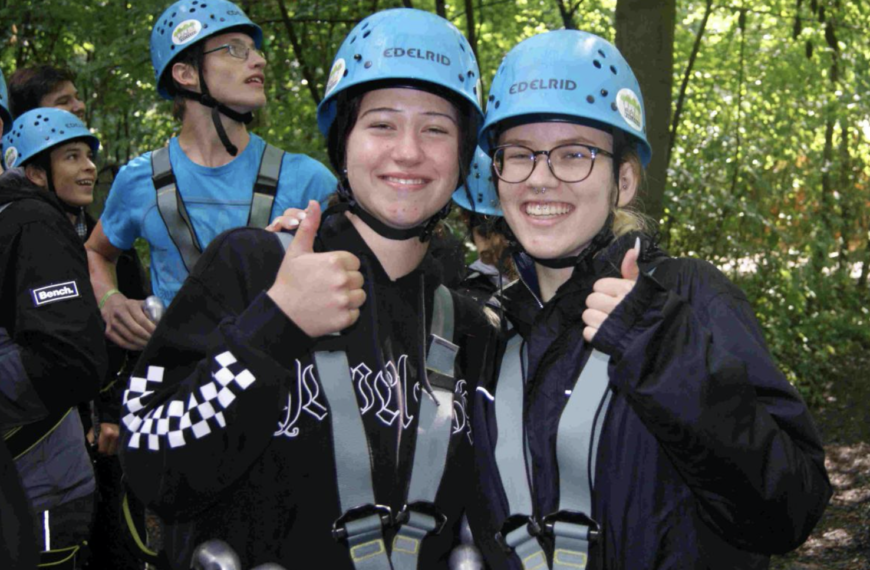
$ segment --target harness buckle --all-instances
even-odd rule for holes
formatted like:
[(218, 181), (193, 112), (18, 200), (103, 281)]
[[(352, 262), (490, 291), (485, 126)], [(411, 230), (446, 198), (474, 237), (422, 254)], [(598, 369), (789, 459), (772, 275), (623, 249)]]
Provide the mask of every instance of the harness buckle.
[(579, 511), (565, 510), (559, 510), (545, 516), (542, 520), (544, 532), (550, 535), (554, 535), (555, 524), (559, 522), (567, 523), (580, 526), (584, 526), (588, 528), (588, 541), (591, 543), (598, 539), (600, 532), (600, 524), (586, 514)]
[(351, 522), (376, 515), (380, 518), (382, 529), (391, 526), (393, 522), (392, 512), (389, 506), (373, 504), (367, 504), (355, 507), (348, 510), (335, 520), (332, 527), (332, 537), (337, 541), (347, 540), (348, 536), (348, 532), (346, 525)]
[(411, 511), (426, 515), (435, 519), (435, 527), (429, 534), (436, 535), (441, 533), (447, 522), (447, 516), (442, 513), (440, 509), (432, 503), (420, 501), (404, 505), (400, 512), (396, 516), (394, 521), (398, 524), (405, 524), (409, 521)]
[(496, 533), (495, 538), (496, 542), (501, 546), (505, 553), (509, 554), (514, 551), (514, 547), (507, 542), (507, 536), (524, 525), (526, 525), (528, 534), (533, 537), (540, 536), (543, 532), (542, 527), (534, 516), (528, 516), (520, 514), (515, 514), (507, 518), (503, 524), (500, 531)]

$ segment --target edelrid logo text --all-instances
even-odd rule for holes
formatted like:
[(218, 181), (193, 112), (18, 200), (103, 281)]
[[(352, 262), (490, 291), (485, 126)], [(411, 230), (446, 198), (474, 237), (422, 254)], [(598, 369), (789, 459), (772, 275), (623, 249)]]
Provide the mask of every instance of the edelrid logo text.
[(32, 295), (35, 305), (39, 306), (50, 303), (73, 298), (79, 297), (77, 285), (75, 281), (71, 281), (63, 283), (51, 285), (31, 290)]
[(509, 94), (517, 94), (529, 90), (562, 90), (571, 91), (575, 90), (577, 86), (575, 82), (569, 79), (561, 79), (551, 78), (549, 79), (536, 79), (528, 82), (524, 81), (519, 82), (512, 85), (509, 90)]
[(445, 55), (430, 51), (426, 51), (416, 48), (397, 48), (387, 48), (384, 52), (384, 57), (406, 57), (425, 60), (428, 61), (434, 61), (445, 66), (451, 66), (451, 61), (449, 57)]

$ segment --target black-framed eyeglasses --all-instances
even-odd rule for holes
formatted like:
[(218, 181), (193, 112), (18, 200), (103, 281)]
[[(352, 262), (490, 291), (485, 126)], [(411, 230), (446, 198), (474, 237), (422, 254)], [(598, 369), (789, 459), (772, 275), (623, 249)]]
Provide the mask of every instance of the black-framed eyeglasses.
[(205, 55), (226, 49), (231, 57), (246, 61), (251, 53), (255, 53), (265, 60), (265, 54), (262, 50), (244, 44), (239, 42), (232, 42), (230, 43), (224, 44), (204, 52)]
[(538, 156), (545, 156), (550, 170), (554, 177), (563, 182), (570, 183), (581, 182), (591, 175), (597, 156), (613, 157), (613, 153), (588, 145), (572, 143), (558, 146), (548, 150), (533, 150), (522, 145), (510, 144), (496, 147), (493, 156), (493, 163), (496, 174), (503, 181), (509, 183), (520, 183), (526, 181), (532, 174), (537, 163)]

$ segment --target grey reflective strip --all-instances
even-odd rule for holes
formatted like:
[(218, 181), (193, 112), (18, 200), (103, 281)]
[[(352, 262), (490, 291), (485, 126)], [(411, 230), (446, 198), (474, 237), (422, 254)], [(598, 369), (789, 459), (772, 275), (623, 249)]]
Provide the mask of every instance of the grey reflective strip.
[(273, 235), (278, 239), (282, 246), (282, 247), (286, 253), (287, 248), (288, 249), (294, 238), (294, 234), (289, 233), (285, 232), (277, 232)]
[[(592, 509), (592, 489), (594, 481), (593, 465), (601, 430), (610, 400), (608, 372), (609, 355), (593, 350), (579, 377), (559, 421), (556, 449), (560, 478), (560, 499), (559, 510), (579, 512), (591, 517)], [(589, 545), (589, 526), (566, 522), (556, 522), (553, 529), (555, 540), (553, 563), (553, 570), (586, 569)]]
[[(201, 254), (201, 250), (182, 199), (177, 190), (175, 180), (171, 175), (172, 171), (168, 147), (163, 147), (152, 152), (151, 158), (152, 168), (152, 176), (157, 193), (157, 204), (158, 210), (167, 228), (169, 234), (180, 254), (188, 273), (192, 271)], [(156, 187), (160, 180), (167, 181), (160, 187)]]
[[(523, 348), (521, 335), (516, 335), (509, 341), (502, 360), (501, 369), (495, 394), (495, 410), (498, 436), (495, 448), (495, 457), (502, 484), (508, 501), (509, 516), (531, 516), (533, 512), (531, 492), (526, 466), (523, 418), (524, 384), (521, 348)], [(525, 570), (548, 567), (546, 557), (537, 539), (528, 532), (528, 526), (524, 524), (504, 537), (506, 541), (514, 550)]]
[(271, 222), (270, 218), (281, 170), (284, 152), (268, 143), (263, 153), (254, 189), (248, 223), (249, 227), (265, 228)]
[[(340, 506), (343, 514), (357, 507), (375, 504), (372, 480), (372, 467), (367, 438), (354, 389), (346, 353), (342, 351), (328, 352), (320, 351), (314, 353), (315, 366), (329, 404)], [(356, 570), (389, 570), (391, 566), (385, 548), (380, 517), (375, 514), (350, 521), (346, 524), (348, 546)]]
[(8, 207), (12, 204), (12, 202), (8, 202), (0, 206), (0, 213), (1, 213)]
[[(426, 392), (421, 395), (418, 417), (417, 437), (407, 503), (433, 503), (442, 478), (446, 463), (453, 423), (454, 378), (454, 365), (458, 347), (452, 343), (454, 332), (454, 311), (452, 294), (442, 285), (435, 290), (431, 331), (433, 337), (426, 363), (427, 374), (439, 376), (439, 382), (432, 385), (437, 406)], [(410, 510), (409, 519), (400, 527), (393, 543), (392, 562), (396, 570), (414, 570), (417, 566), (421, 544), (426, 535), (435, 530), (438, 522), (433, 516)]]

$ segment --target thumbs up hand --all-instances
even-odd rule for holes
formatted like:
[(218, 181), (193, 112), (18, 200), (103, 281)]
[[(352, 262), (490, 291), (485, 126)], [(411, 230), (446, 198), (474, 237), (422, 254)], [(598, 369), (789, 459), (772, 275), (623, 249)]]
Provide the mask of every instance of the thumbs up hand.
[(602, 278), (595, 282), (592, 293), (587, 297), (587, 307), (582, 316), (585, 327), (583, 333), (584, 338), (587, 342), (591, 342), (600, 327), (617, 306), (633, 289), (640, 274), (637, 262), (640, 254), (640, 238), (637, 238), (634, 248), (625, 253), (621, 266), (621, 272), (622, 278)]
[(364, 280), (360, 270), (360, 261), (355, 255), (345, 251), (314, 253), (313, 247), (321, 219), (320, 204), (312, 199), (293, 241), (288, 248), (273, 285), (267, 293), (285, 314), (304, 332), (312, 338), (341, 331), (354, 323), (359, 317), (359, 309), (365, 301), (366, 295), (363, 289)]

